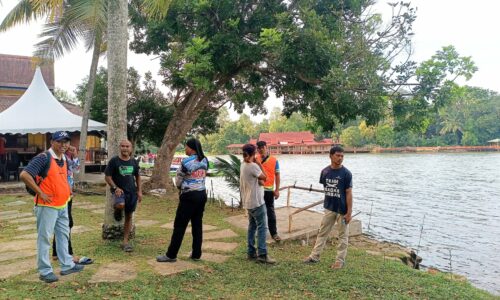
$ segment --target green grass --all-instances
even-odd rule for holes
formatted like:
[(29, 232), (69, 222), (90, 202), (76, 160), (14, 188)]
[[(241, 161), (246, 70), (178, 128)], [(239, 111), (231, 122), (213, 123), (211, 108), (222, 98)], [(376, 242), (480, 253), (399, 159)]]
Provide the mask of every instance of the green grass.
[[(220, 229), (229, 228), (238, 233), (240, 237), (223, 240), (239, 242), (239, 246), (225, 263), (200, 262), (205, 268), (170, 276), (160, 276), (152, 270), (147, 261), (164, 252), (170, 239), (171, 231), (156, 226), (136, 229), (135, 252), (128, 254), (119, 250), (119, 241), (102, 241), (100, 234), (101, 216), (78, 208), (74, 209), (75, 225), (83, 225), (95, 228), (94, 231), (74, 235), (72, 241), (76, 254), (92, 257), (96, 262), (94, 266), (81, 273), (74, 282), (47, 284), (40, 282), (27, 282), (22, 279), (27, 275), (20, 275), (0, 282), (0, 299), (48, 299), (62, 297), (74, 299), (109, 299), (113, 298), (154, 299), (248, 299), (252, 298), (315, 299), (495, 299), (492, 295), (476, 288), (466, 282), (452, 280), (444, 272), (434, 275), (411, 269), (399, 262), (385, 260), (381, 257), (369, 255), (362, 249), (349, 248), (347, 267), (336, 272), (329, 268), (335, 255), (335, 249), (331, 246), (326, 249), (319, 264), (305, 265), (300, 261), (311, 251), (311, 246), (303, 247), (298, 241), (270, 246), (269, 253), (279, 261), (275, 266), (260, 265), (246, 260), (246, 232), (230, 225), (224, 221), (225, 217), (242, 213), (208, 203), (203, 223), (214, 225)], [(106, 283), (92, 284), (87, 282), (99, 266), (111, 262), (134, 262), (138, 273), (137, 279), (122, 283)], [(145, 197), (136, 215), (136, 220), (143, 219), (157, 220), (164, 224), (173, 220), (177, 203), (172, 199)], [(2, 204), (20, 199), (28, 201), (29, 197), (0, 196), (0, 209), (31, 211), (31, 205), (7, 207)], [(11, 241), (17, 226), (2, 220), (0, 242)], [(75, 201), (102, 203), (103, 197), (76, 195)], [(190, 251), (191, 237), (187, 234), (180, 252), (181, 256)]]

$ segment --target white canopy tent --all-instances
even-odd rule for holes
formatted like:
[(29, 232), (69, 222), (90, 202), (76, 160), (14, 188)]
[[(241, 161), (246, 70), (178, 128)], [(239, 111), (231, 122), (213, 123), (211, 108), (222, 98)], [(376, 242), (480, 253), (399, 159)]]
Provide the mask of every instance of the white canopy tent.
[[(80, 131), (81, 127), (82, 117), (74, 114), (69, 111), (58, 101), (57, 101), (48, 88), (42, 76), (40, 69), (37, 67), (34, 77), (29, 87), (19, 100), (0, 114), (0, 134), (21, 134), (52, 133), (56, 131)], [(106, 125), (89, 119), (88, 126), (88, 131), (106, 131)]]

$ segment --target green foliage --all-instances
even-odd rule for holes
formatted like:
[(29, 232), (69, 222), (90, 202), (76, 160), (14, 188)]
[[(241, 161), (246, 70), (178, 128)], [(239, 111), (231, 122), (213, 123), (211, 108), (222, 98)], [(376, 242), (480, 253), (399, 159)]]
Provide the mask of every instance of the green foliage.
[[(128, 72), (127, 83), (127, 93), (128, 97), (127, 108), (127, 129), (129, 137), (134, 143), (140, 143), (147, 141), (157, 146), (160, 146), (168, 122), (172, 116), (173, 110), (171, 104), (156, 87), (156, 83), (152, 78), (151, 73), (146, 73), (141, 88), (141, 77), (134, 68), (130, 68)], [(107, 70), (101, 67), (97, 73), (93, 99), (91, 109), (90, 118), (105, 123), (107, 122)], [(205, 111), (194, 124), (191, 133), (194, 134), (207, 134), (216, 131), (218, 128), (216, 121), (217, 112), (213, 112)], [(77, 99), (83, 104), (85, 100), (85, 96), (88, 79), (85, 79), (82, 83), (78, 85), (75, 92)]]
[(228, 183), (231, 188), (239, 192), (240, 186), (240, 176), (241, 160), (236, 156), (232, 154), (229, 154), (229, 160), (220, 157), (216, 157), (216, 162), (215, 166), (222, 174), (224, 178)]
[[(73, 209), (74, 225), (83, 225), (92, 231), (71, 236), (76, 255), (85, 255), (94, 259), (95, 263), (86, 267), (80, 274), (53, 284), (46, 284), (39, 281), (34, 260), (30, 272), (1, 280), (1, 299), (57, 299), (61, 298), (80, 299), (115, 299), (122, 298), (145, 299), (266, 299), (270, 298), (291, 299), (499, 299), (494, 296), (473, 286), (465, 280), (451, 279), (448, 273), (433, 274), (411, 269), (400, 262), (366, 253), (374, 248), (350, 247), (348, 255), (349, 262), (344, 269), (336, 271), (329, 269), (335, 258), (335, 247), (325, 247), (320, 264), (304, 265), (301, 260), (310, 253), (312, 245), (304, 247), (299, 241), (268, 245), (269, 254), (279, 262), (274, 266), (266, 266), (246, 260), (246, 230), (230, 225), (225, 218), (242, 215), (244, 211), (212, 204), (207, 202), (202, 223), (216, 226), (219, 230), (232, 229), (239, 236), (222, 239), (226, 242), (238, 243), (238, 248), (226, 254), (230, 258), (222, 263), (214, 263), (204, 258), (195, 264), (201, 268), (161, 277), (149, 263), (167, 246), (172, 230), (154, 226), (137, 228), (134, 242), (135, 252), (125, 255), (120, 248), (120, 241), (106, 241), (101, 238), (100, 230), (103, 215), (91, 213), (83, 209)], [(140, 208), (135, 213), (135, 220), (152, 220), (160, 224), (173, 220), (178, 202), (175, 194), (164, 197), (145, 196)], [(117, 261), (126, 262), (130, 273), (135, 270), (138, 277), (119, 283), (89, 283), (91, 279), (101, 268)], [(3, 222), (0, 242), (12, 242), (18, 233), (18, 224)], [(2, 194), (0, 198), (0, 207), (15, 200), (23, 200), (27, 204), (15, 208), (23, 212), (32, 212), (32, 199), (27, 196), (13, 198)], [(192, 236), (186, 233), (178, 258), (185, 262), (192, 245)], [(103, 204), (103, 196), (88, 196), (77, 193), (76, 198), (82, 203)], [(1, 262), (2, 266), (15, 263), (27, 263), (25, 258)]]
[(341, 142), (346, 146), (351, 147), (359, 147), (363, 146), (363, 138), (361, 133), (359, 127), (355, 126), (350, 126), (342, 131), (340, 138)]

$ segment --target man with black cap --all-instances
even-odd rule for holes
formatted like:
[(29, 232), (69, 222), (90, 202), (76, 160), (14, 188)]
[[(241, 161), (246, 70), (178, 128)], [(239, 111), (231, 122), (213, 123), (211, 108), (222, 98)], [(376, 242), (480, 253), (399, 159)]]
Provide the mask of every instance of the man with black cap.
[(39, 279), (48, 283), (57, 281), (58, 277), (53, 273), (53, 269), (50, 262), (49, 251), (51, 247), (51, 241), (53, 233), (57, 242), (57, 254), (61, 269), (60, 274), (64, 276), (73, 273), (82, 271), (84, 266), (74, 263), (72, 257), (68, 252), (68, 242), (70, 229), (67, 205), (71, 198), (71, 190), (67, 179), (68, 171), (66, 159), (64, 155), (70, 143), (70, 137), (68, 133), (63, 131), (57, 131), (52, 135), (51, 146), (49, 150), (38, 155), (30, 161), (26, 168), (21, 172), (20, 177), (27, 186), (36, 193), (34, 200), (35, 204), (34, 210), (37, 220), (37, 234), (38, 270), (40, 274)]

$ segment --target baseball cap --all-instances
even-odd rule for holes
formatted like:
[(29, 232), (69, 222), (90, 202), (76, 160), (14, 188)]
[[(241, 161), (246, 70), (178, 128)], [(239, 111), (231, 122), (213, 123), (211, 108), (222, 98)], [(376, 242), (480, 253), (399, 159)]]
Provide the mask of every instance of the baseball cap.
[(71, 140), (69, 134), (67, 132), (63, 131), (56, 131), (52, 136), (52, 140), (60, 142), (58, 141), (69, 140), (67, 141)]

